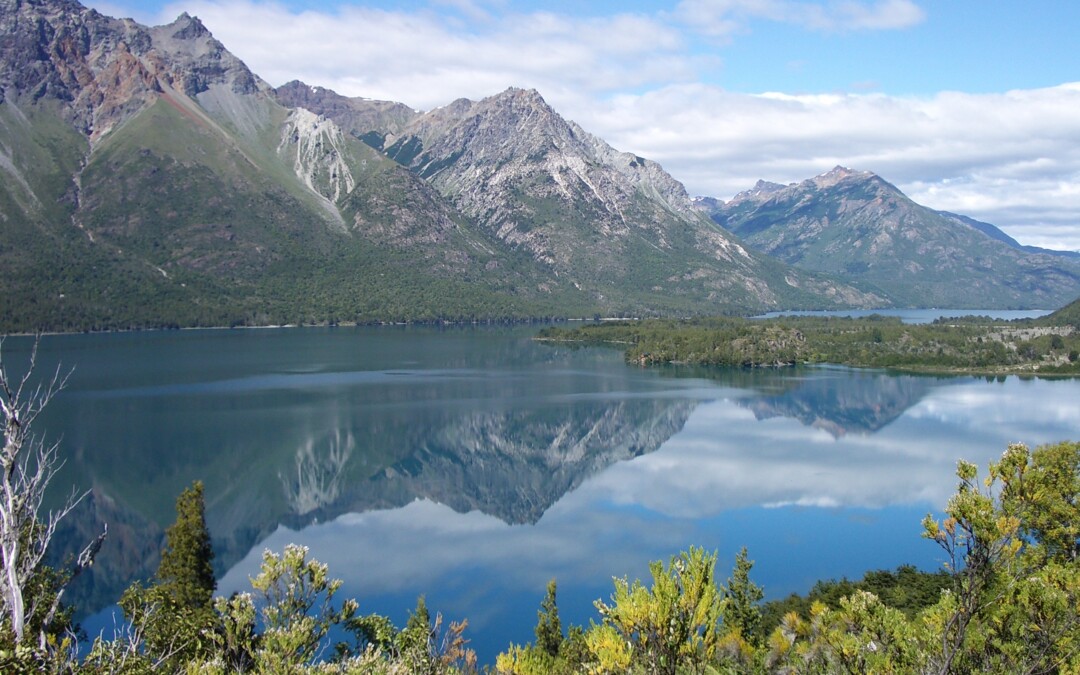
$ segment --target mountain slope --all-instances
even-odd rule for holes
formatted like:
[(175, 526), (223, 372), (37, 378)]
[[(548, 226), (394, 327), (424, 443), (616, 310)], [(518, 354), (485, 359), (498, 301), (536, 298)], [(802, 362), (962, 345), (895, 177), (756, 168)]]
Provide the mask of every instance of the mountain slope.
[(786, 186), (761, 181), (752, 189), (739, 194), (728, 203), (705, 206), (714, 220), (762, 251), (801, 268), (838, 275), (861, 288), (877, 291), (903, 306), (937, 306), (967, 308), (1040, 308), (1060, 306), (1080, 293), (1080, 262), (1067, 256), (1028, 252), (988, 234), (963, 219), (918, 205), (877, 175), (838, 167), (823, 175)]
[(184, 14), (171, 24), (152, 28), (109, 18), (65, 0), (28, 3), (0, 0), (0, 26), (8, 37), (0, 47), (0, 219), (0, 326), (4, 331), (111, 328), (135, 326), (259, 324), (316, 321), (535, 316), (592, 309), (575, 289), (553, 294), (546, 286), (551, 273), (528, 258), (500, 250), (500, 242), (456, 211), (426, 183), (321, 117), (276, 103), (269, 88), (213, 38), (198, 20)]
[(184, 13), (170, 25), (152, 27), (106, 17), (71, 0), (0, 1), (0, 147), (0, 264), (0, 330), (63, 330), (158, 326), (529, 317), (602, 313), (714, 313), (778, 308), (880, 304), (881, 299), (815, 274), (803, 273), (749, 251), (693, 209), (682, 187), (654, 163), (616, 151), (557, 115), (536, 92), (515, 90), (475, 103), (463, 100), (424, 115), (394, 103), (346, 99), (324, 89), (293, 83), (274, 91), (217, 41), (198, 20)]
[(429, 182), (454, 207), (513, 249), (524, 253), (553, 272), (552, 287), (571, 287), (586, 292), (599, 308), (618, 313), (713, 313), (791, 304), (819, 306), (881, 303), (881, 299), (812, 274), (800, 274), (751, 251), (698, 213), (683, 188), (656, 163), (628, 153), (621, 153), (557, 114), (535, 90), (512, 89), (476, 102), (463, 99), (421, 115), (381, 102), (347, 98), (296, 82), (276, 90), (279, 101), (287, 105), (308, 105)]
[(1077, 299), (1065, 306), (1046, 316), (1036, 321), (1042, 325), (1057, 326), (1061, 326), (1070, 325), (1080, 330), (1080, 298)]

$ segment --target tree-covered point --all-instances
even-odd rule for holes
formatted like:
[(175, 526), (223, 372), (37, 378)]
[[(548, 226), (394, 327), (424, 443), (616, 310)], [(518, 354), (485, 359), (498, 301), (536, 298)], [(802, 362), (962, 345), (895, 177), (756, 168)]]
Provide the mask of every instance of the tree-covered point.
[(1080, 329), (1080, 297), (1078, 299), (1045, 317), (1041, 318), (1038, 323), (1046, 325), (1069, 326)]
[(786, 317), (771, 319), (722, 318), (677, 320), (651, 320), (590, 324), (571, 329), (556, 327), (543, 329), (536, 339), (610, 345), (625, 349), (626, 361), (643, 365), (667, 363), (745, 367), (785, 366), (806, 363), (824, 363), (935, 372), (1080, 374), (1080, 329), (1066, 323), (995, 321), (985, 316), (923, 324), (906, 324), (896, 317), (874, 316), (859, 318), (831, 317)]

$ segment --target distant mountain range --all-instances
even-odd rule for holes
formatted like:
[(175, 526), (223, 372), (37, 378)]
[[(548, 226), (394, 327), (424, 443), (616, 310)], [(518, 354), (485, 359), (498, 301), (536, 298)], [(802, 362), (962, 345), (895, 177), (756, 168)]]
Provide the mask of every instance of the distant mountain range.
[[(0, 0), (0, 293), (0, 332), (173, 326), (521, 318), (561, 316), (749, 313), (772, 309), (945, 305), (993, 307), (1058, 306), (1080, 294), (1080, 259), (1025, 250), (950, 214), (939, 214), (934, 229), (904, 224), (901, 246), (870, 245), (869, 233), (833, 233), (835, 228), (880, 228), (920, 209), (896, 191), (875, 196), (817, 189), (815, 209), (830, 215), (828, 235), (795, 257), (767, 240), (812, 239), (821, 228), (784, 206), (742, 196), (707, 211), (655, 162), (619, 151), (558, 115), (536, 91), (511, 89), (478, 102), (462, 99), (423, 114), (398, 103), (349, 98), (296, 81), (274, 89), (253, 73), (194, 18), (184, 14), (170, 25), (154, 27), (104, 16), (71, 0)], [(880, 199), (850, 226), (835, 218), (859, 200)], [(920, 283), (890, 284), (887, 268), (909, 267)], [(972, 236), (943, 249), (938, 235), (951, 229)], [(830, 264), (816, 264), (810, 251), (833, 246)], [(956, 260), (955, 249), (975, 258)]]
[(964, 308), (1057, 308), (1076, 298), (1080, 275), (1080, 254), (1024, 247), (990, 224), (918, 205), (895, 187), (873, 173), (837, 167), (825, 174), (787, 186), (763, 181), (725, 203), (705, 201), (699, 205), (719, 224), (733, 232), (749, 245), (802, 269), (835, 275), (867, 291), (885, 295), (898, 305)]

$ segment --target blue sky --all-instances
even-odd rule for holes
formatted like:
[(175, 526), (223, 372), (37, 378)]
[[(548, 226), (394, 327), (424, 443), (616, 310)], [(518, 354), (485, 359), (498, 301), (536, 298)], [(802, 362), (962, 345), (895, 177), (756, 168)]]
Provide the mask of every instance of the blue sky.
[(130, 16), (146, 24), (168, 23), (183, 11), (199, 17), (219, 40), (272, 86), (298, 79), (349, 95), (400, 101), (426, 110), (462, 97), (478, 99), (512, 86), (535, 87), (556, 110), (618, 148), (656, 159), (692, 193), (727, 198), (761, 178), (783, 183), (805, 179), (839, 165), (876, 172), (922, 203), (995, 223), (1023, 243), (1080, 250), (1080, 51), (1074, 33), (1080, 25), (1080, 3), (899, 0), (727, 0), (526, 2), (522, 0), (326, 0), (319, 2), (244, 0), (89, 0), (87, 4), (111, 16)]

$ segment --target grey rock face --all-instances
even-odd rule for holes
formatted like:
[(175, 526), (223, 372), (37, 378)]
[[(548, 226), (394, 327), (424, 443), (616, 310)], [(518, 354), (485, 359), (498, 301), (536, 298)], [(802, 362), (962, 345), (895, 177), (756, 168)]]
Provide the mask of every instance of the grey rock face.
[(50, 99), (61, 103), (71, 123), (95, 141), (136, 113), (164, 91), (172, 88), (192, 97), (218, 83), (238, 93), (251, 93), (266, 87), (197, 20), (184, 13), (169, 25), (149, 28), (127, 19), (108, 18), (71, 0), (44, 0), (29, 2), (6, 1), (0, 8), (0, 32), (9, 37), (0, 44), (0, 85), (7, 99), (35, 101)]

